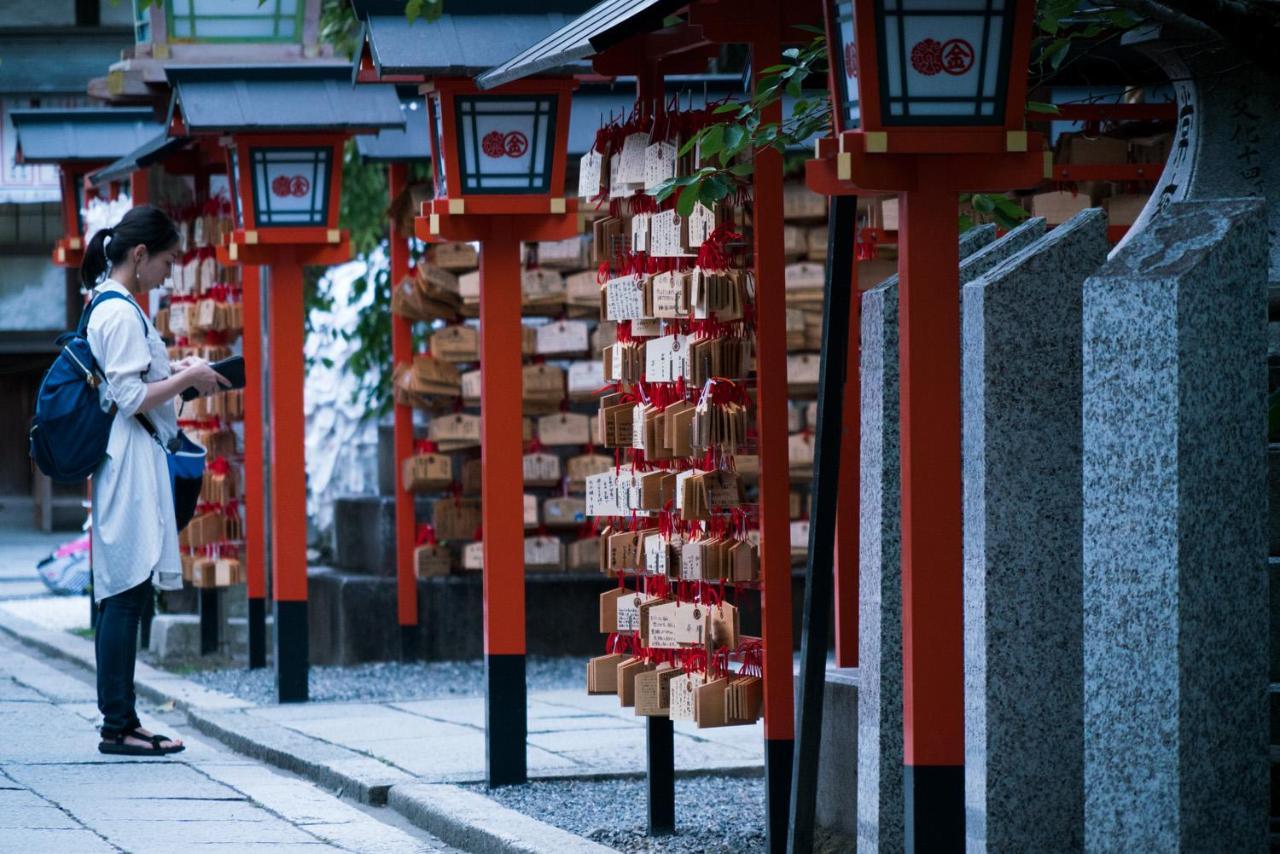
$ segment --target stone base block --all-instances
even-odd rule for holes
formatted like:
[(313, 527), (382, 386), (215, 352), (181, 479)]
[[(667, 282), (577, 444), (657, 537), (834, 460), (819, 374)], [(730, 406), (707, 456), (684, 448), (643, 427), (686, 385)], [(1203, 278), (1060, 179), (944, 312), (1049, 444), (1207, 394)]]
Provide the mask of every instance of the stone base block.
[[(312, 665), (346, 665), (370, 661), (401, 660), (402, 639), (397, 617), (396, 579), (323, 567), (312, 567), (308, 574), (310, 656)], [(536, 573), (526, 577), (527, 651), (530, 655), (561, 656), (602, 654), (605, 636), (599, 633), (597, 620), (599, 595), (617, 583), (594, 573)], [(482, 578), (479, 572), (418, 580), (419, 629), (415, 656), (423, 660), (479, 659), (483, 652)], [(756, 635), (760, 633), (759, 596), (747, 594), (738, 603), (742, 633)], [(793, 637), (798, 650), (803, 589), (803, 573), (793, 573)]]
[[(162, 614), (156, 616), (152, 624), (149, 652), (161, 663), (176, 662), (200, 657), (200, 618), (198, 614)], [(220, 628), (219, 653), (229, 657), (243, 657), (247, 655), (248, 645), (248, 629), (247, 618), (226, 618)], [(271, 632), (272, 620), (267, 618), (267, 632)]]
[[(346, 665), (369, 661), (400, 660), (402, 639), (396, 611), (396, 580), (326, 568), (313, 568), (309, 573), (309, 615), (311, 662), (315, 665)], [(596, 622), (599, 595), (614, 584), (597, 574), (558, 574), (531, 575), (526, 579), (527, 647), (530, 655), (598, 655), (604, 641)], [(478, 659), (483, 653), (482, 579), (479, 573), (418, 580), (419, 623), (417, 657), (424, 660)]]
[[(334, 566), (341, 570), (380, 576), (395, 576), (395, 499), (391, 496), (360, 495), (336, 498), (334, 505)], [(420, 498), (416, 502), (415, 513), (418, 520), (430, 520), (433, 500)]]
[(816, 809), (816, 824), (852, 838), (857, 834), (857, 821), (858, 679), (858, 668), (828, 669), (826, 676)]

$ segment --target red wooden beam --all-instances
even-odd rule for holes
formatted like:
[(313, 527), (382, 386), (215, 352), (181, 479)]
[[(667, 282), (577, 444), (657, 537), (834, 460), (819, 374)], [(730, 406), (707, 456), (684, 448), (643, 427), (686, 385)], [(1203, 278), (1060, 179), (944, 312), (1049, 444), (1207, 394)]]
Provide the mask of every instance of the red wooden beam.
[[(957, 195), (945, 175), (922, 175), (917, 189), (900, 195), (902, 229), (899, 233), (899, 324), (903, 621), (902, 625), (904, 758), (907, 792), (952, 792), (958, 782), (962, 793), (964, 765), (961, 426)], [(929, 807), (945, 807), (947, 826), (964, 813), (962, 798), (929, 798)], [(916, 827), (927, 818), (907, 815), (908, 823)]]
[[(414, 638), (406, 636), (405, 629), (415, 629), (419, 621), (416, 577), (413, 558), (415, 535), (415, 500), (413, 494), (406, 490), (402, 479), (403, 463), (413, 454), (413, 412), (410, 406), (394, 405), (394, 446), (397, 601), (397, 617), (406, 646), (412, 646)], [(391, 281), (393, 289), (409, 275), (409, 248), (406, 236), (400, 233), (394, 217), (390, 226)], [(392, 314), (392, 365), (406, 364), (412, 360), (412, 323), (404, 317)], [(391, 163), (388, 170), (389, 195), (393, 202), (406, 189), (408, 168), (406, 163)]]
[(1166, 103), (1139, 103), (1133, 104), (1113, 103), (1063, 104), (1057, 105), (1057, 113), (1029, 113), (1027, 119), (1033, 121), (1148, 121), (1175, 122), (1177, 117), (1177, 105), (1173, 102)]
[(305, 701), (308, 697), (307, 544), (307, 522), (305, 462), (304, 365), (304, 292), (302, 263), (292, 251), (281, 251), (270, 271), (269, 289), (271, 296), (269, 344), (271, 365), (271, 516), (278, 697), (281, 702)]
[[(781, 850), (787, 837), (795, 720), (793, 677), (792, 572), (789, 514), (790, 485), (789, 478), (786, 355), (783, 217), (783, 165), (781, 153), (769, 147), (756, 155), (753, 183), (753, 229), (757, 311), (757, 423), (760, 463), (759, 493), (761, 538), (762, 616), (768, 831), (771, 850)], [(781, 62), (782, 39), (778, 22), (780, 3), (763, 2), (755, 9), (737, 14), (753, 19), (752, 48), (755, 83), (759, 82), (761, 69)], [(781, 122), (781, 103), (777, 101), (762, 110), (762, 123)]]
[(1158, 180), (1163, 171), (1163, 164), (1147, 164), (1126, 163), (1122, 164), (1054, 164), (1052, 171), (1052, 181), (1140, 181), (1153, 182)]

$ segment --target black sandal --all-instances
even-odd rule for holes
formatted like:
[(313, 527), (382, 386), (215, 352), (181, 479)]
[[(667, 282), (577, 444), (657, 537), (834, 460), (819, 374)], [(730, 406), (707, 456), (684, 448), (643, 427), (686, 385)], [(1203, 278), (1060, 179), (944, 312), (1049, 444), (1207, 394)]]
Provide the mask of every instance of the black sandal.
[[(186, 745), (176, 745), (169, 747), (162, 747), (163, 742), (172, 740), (165, 735), (157, 734), (148, 736), (141, 733), (137, 728), (113, 733), (103, 732), (98, 748), (101, 753), (105, 754), (135, 756), (162, 756), (182, 752)], [(130, 737), (150, 742), (150, 747), (147, 747), (125, 743), (125, 739)]]

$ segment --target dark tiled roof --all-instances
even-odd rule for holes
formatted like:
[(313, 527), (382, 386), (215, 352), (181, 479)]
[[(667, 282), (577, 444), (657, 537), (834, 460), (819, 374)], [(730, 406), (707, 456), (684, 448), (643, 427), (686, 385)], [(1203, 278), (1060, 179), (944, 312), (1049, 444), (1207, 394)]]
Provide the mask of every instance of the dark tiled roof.
[(154, 137), (162, 130), (149, 108), (62, 108), (13, 110), (8, 113), (17, 131), (17, 150), (24, 163), (52, 163), (72, 161), (95, 161), (114, 160), (127, 154)]
[[(534, 41), (570, 23), (574, 17), (558, 11), (508, 15), (444, 14), (434, 21), (418, 21), (411, 23), (402, 15), (371, 15), (364, 24), (364, 37), (368, 42), (375, 69), (382, 75), (420, 75), (429, 77), (472, 76), (503, 61), (530, 46)], [(569, 62), (573, 70), (587, 70), (581, 63)]]
[(402, 128), (405, 123), (394, 88), (381, 86), (352, 86), (349, 64), (305, 65), (286, 64), (261, 66), (168, 67), (165, 72), (174, 89), (170, 115), (178, 108), (190, 133), (309, 130), (360, 131)]
[(663, 19), (688, 4), (688, 0), (603, 0), (540, 41), (496, 65), (475, 79), (481, 88), (491, 88), (532, 74), (548, 72), (574, 62), (585, 60), (630, 35), (659, 28)]

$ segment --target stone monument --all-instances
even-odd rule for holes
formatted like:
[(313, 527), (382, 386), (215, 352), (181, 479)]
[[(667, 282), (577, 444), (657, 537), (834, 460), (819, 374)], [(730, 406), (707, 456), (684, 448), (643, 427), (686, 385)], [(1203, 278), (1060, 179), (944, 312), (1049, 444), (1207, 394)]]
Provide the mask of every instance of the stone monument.
[(1083, 505), (1084, 839), (1086, 851), (1266, 851), (1268, 823), (1268, 594), (1266, 569), (1266, 349), (1268, 238), (1264, 205), (1251, 200), (1172, 202), (1085, 284), (1083, 299)]
[(1109, 248), (1104, 213), (1090, 208), (962, 288), (964, 539), (965, 821), (968, 852), (1080, 850), (1083, 838), (1081, 606), (1081, 302), (1084, 280), (1105, 261)]
[[(857, 811), (859, 852), (897, 852), (903, 847), (902, 615), (901, 582), (898, 308), (897, 276), (893, 277), (862, 294), (861, 319), (860, 574)], [(1026, 222), (993, 244), (994, 228), (988, 226), (966, 232), (961, 239), (960, 284), (977, 277), (1044, 234), (1044, 220), (1039, 218)]]

